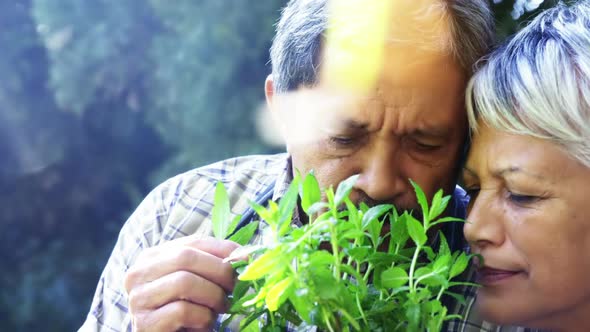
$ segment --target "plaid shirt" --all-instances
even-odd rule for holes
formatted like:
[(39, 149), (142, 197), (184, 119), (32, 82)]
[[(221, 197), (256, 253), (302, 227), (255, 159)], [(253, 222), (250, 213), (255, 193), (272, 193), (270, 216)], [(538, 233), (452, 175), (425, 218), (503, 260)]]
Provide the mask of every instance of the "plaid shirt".
[[(114, 249), (101, 276), (86, 320), (79, 331), (132, 331), (132, 323), (128, 308), (128, 299), (123, 283), (125, 273), (133, 264), (142, 250), (175, 239), (189, 235), (195, 235), (205, 237), (212, 235), (211, 215), (216, 182), (221, 181), (227, 189), (232, 211), (236, 215), (244, 213), (249, 207), (249, 202), (254, 201), (267, 190), (274, 187), (271, 199), (275, 201), (282, 197), (292, 179), (290, 159), (286, 153), (269, 156), (250, 156), (231, 159), (193, 170), (170, 179), (153, 190), (143, 201), (123, 226)], [(524, 332), (524, 329), (502, 328), (483, 322), (473, 309), (474, 289), (466, 289), (462, 291), (467, 296), (467, 304), (454, 306), (450, 313), (458, 313), (468, 318), (462, 321), (453, 321), (448, 324), (448, 331), (505, 331)], [(259, 242), (263, 239), (258, 235), (253, 242)], [(296, 216), (293, 223), (301, 224)], [(218, 322), (223, 318), (219, 317)]]

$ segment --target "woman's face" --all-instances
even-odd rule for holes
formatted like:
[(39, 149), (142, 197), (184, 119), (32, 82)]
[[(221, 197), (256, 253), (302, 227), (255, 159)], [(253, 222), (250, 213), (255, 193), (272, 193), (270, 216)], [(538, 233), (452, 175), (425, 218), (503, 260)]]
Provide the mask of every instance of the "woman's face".
[(498, 323), (548, 328), (572, 328), (578, 330), (590, 327), (590, 169), (573, 159), (556, 145), (550, 142), (526, 136), (512, 135), (483, 126), (474, 140), (463, 174), (466, 189), (473, 195), (464, 231), (474, 253), (482, 254), (484, 260), (478, 271), (478, 282), (483, 285), (478, 291), (477, 304), (485, 318)]

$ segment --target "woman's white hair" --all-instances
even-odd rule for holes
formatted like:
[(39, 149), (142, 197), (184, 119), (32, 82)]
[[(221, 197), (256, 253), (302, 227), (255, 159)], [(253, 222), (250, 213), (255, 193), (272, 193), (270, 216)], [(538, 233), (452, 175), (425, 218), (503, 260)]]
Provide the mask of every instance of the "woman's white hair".
[(561, 4), (542, 13), (510, 40), (482, 60), (480, 68), (468, 85), (466, 96), (468, 114), (471, 131), (476, 133), (478, 126), (482, 123), (495, 129), (515, 134), (532, 136), (551, 141), (559, 145), (573, 157), (590, 168), (590, 1), (583, 0), (571, 6)]

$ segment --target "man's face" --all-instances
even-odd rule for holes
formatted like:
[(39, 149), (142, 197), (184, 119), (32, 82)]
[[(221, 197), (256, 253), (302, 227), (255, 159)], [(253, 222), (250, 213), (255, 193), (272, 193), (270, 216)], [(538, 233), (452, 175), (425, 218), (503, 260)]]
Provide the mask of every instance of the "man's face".
[(439, 187), (449, 191), (453, 188), (458, 161), (466, 131), (466, 122), (463, 104), (463, 91), (465, 79), (460, 69), (450, 57), (440, 55), (424, 58), (417, 65), (397, 65), (392, 70), (395, 74), (380, 82), (377, 89), (369, 96), (361, 99), (344, 96), (315, 88), (302, 88), (293, 99), (286, 101), (291, 104), (284, 112), (291, 112), (282, 118), (288, 150), (292, 157), (293, 167), (303, 174), (313, 170), (322, 187), (337, 186), (339, 182), (355, 174), (360, 174), (350, 198), (357, 202), (364, 201), (370, 204), (387, 202), (395, 204), (399, 208), (415, 208), (415, 196), (409, 178), (418, 183), (430, 198)]
[(421, 38), (415, 34), (415, 26), (406, 34), (394, 26), (391, 30), (395, 38), (402, 41), (388, 45), (385, 54), (384, 64), (375, 87), (361, 96), (340, 91), (322, 86), (321, 82), (315, 87), (302, 87), (294, 93), (274, 99), (283, 99), (271, 106), (277, 109), (289, 153), (292, 157), (293, 167), (304, 174), (312, 170), (323, 188), (336, 185), (356, 173), (359, 177), (350, 198), (357, 203), (363, 201), (370, 205), (378, 203), (393, 203), (399, 209), (412, 209), (416, 207), (415, 195), (409, 179), (417, 182), (430, 198), (438, 188), (443, 188), (447, 193), (451, 191), (455, 182), (458, 163), (466, 130), (466, 117), (463, 106), (464, 102), (465, 73), (449, 53), (440, 49), (440, 41), (447, 38)]

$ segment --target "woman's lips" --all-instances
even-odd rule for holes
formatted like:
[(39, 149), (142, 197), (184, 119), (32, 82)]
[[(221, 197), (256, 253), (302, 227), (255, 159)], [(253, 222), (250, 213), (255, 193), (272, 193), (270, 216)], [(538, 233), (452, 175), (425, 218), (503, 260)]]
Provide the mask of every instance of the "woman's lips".
[(504, 270), (487, 267), (482, 267), (477, 270), (477, 282), (485, 286), (497, 284), (513, 277), (522, 273), (522, 271), (518, 271)]

